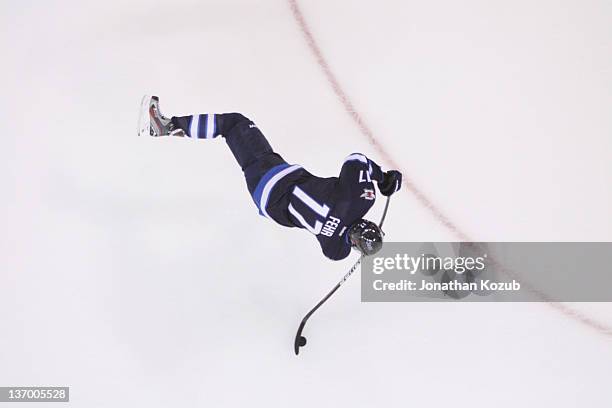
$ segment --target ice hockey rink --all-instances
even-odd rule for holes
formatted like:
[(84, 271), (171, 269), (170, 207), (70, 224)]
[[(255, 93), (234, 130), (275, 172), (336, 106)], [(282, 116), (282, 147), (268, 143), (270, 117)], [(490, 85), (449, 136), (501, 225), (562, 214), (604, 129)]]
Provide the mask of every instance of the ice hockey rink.
[[(296, 358), (292, 341), (301, 317), (342, 277), (358, 255), (341, 262), (326, 261), (312, 236), (303, 230), (282, 228), (257, 214), (239, 169), (223, 140), (156, 139), (136, 137), (137, 108), (143, 93), (159, 94), (166, 115), (239, 111), (253, 119), (283, 158), (321, 176), (336, 176), (346, 155), (361, 151), (387, 169), (397, 166), (405, 176), (405, 187), (392, 198), (384, 228), (390, 241), (612, 241), (612, 3), (608, 1), (369, 1), (312, 0), (122, 1), (3, 1), (0, 7), (3, 136), (0, 160), (2, 230), (0, 292), (0, 386), (69, 386), (72, 407), (552, 407), (612, 407), (612, 308), (611, 304), (483, 303), (361, 303), (358, 272), (306, 326), (308, 345)], [(384, 204), (379, 200), (369, 216), (378, 221)]]

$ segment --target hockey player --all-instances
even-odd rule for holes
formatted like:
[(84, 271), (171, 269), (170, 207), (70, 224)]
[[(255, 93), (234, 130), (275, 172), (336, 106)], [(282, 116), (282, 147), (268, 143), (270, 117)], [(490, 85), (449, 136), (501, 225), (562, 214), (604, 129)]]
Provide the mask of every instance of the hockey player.
[(280, 155), (275, 153), (262, 133), (253, 122), (239, 113), (211, 114), (200, 114), (185, 116), (164, 117), (159, 110), (159, 98), (155, 96), (145, 96), (142, 101), (139, 123), (138, 135), (187, 137), (202, 139), (212, 139), (218, 136), (224, 137), (229, 147), (243, 171), (248, 189), (260, 214), (286, 227), (296, 227), (306, 229), (316, 237), (325, 256), (333, 260), (341, 260), (348, 256), (352, 246), (364, 255), (372, 255), (382, 248), (383, 234), (376, 224), (362, 218), (374, 204), (376, 197), (373, 181), (377, 182), (381, 195), (390, 196), (401, 188), (402, 174), (394, 169), (383, 173), (379, 165), (360, 153), (353, 153), (345, 159), (338, 177), (324, 178), (315, 176), (300, 166), (287, 164)]

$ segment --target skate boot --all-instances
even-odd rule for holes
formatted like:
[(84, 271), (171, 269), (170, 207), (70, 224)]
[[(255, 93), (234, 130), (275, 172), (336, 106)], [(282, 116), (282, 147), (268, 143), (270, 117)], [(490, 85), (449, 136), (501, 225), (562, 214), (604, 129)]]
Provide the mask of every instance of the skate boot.
[(138, 135), (141, 136), (148, 136), (147, 135), (155, 137), (166, 136), (175, 136), (184, 137), (185, 133), (182, 129), (176, 128), (170, 119), (163, 116), (159, 109), (159, 97), (146, 95), (142, 98), (138, 128)]

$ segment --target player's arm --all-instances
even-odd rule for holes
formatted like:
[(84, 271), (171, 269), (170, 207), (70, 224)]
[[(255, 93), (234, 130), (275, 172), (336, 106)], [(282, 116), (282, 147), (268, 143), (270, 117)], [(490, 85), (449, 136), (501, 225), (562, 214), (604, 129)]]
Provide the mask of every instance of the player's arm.
[(344, 182), (358, 182), (356, 183), (375, 181), (379, 182), (383, 180), (383, 173), (380, 166), (373, 161), (369, 159), (364, 155), (360, 153), (353, 153), (346, 157), (341, 170), (339, 178)]
[(401, 188), (402, 176), (400, 172), (396, 170), (390, 170), (386, 172), (382, 171), (381, 167), (372, 160), (360, 153), (353, 153), (346, 158), (339, 177), (342, 182), (354, 183), (358, 183), (376, 181), (382, 195), (388, 196), (396, 192)]

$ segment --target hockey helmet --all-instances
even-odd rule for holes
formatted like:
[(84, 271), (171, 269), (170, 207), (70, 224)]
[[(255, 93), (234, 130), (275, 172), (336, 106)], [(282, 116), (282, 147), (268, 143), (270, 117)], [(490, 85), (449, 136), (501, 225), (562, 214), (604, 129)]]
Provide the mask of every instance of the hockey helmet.
[(352, 246), (364, 255), (372, 255), (378, 252), (382, 248), (383, 240), (383, 234), (378, 225), (373, 222), (364, 219), (360, 219), (351, 226), (348, 232), (349, 239)]

